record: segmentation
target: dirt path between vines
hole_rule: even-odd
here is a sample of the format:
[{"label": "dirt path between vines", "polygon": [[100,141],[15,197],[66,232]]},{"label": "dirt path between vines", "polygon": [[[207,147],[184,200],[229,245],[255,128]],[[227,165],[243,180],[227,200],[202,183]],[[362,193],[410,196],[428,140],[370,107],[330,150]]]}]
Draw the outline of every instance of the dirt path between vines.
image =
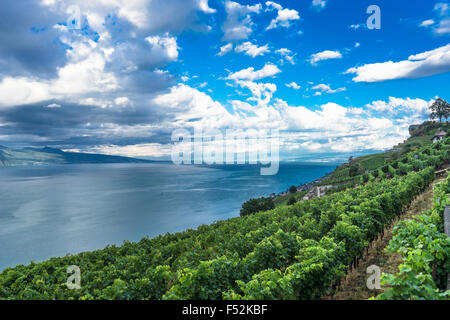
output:
[{"label": "dirt path between vines", "polygon": [[438,178],[433,182],[431,186],[427,189],[413,201],[407,212],[400,217],[389,227],[385,229],[383,238],[380,237],[373,242],[372,246],[360,261],[358,267],[350,271],[343,280],[339,289],[334,295],[325,297],[323,299],[332,300],[363,300],[377,295],[384,290],[371,290],[367,289],[366,280],[371,275],[366,273],[367,268],[372,265],[380,266],[381,272],[392,273],[398,272],[398,266],[402,263],[401,255],[396,253],[392,254],[387,254],[384,250],[392,238],[392,231],[397,222],[401,220],[409,219],[427,210],[431,209],[432,205],[432,186],[436,183],[444,181],[444,178]]}]

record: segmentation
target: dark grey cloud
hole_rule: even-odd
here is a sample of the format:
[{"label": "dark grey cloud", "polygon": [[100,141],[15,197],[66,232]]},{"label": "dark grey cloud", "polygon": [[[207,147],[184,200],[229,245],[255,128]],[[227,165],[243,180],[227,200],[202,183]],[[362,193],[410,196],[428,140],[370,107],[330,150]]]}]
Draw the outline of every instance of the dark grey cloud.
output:
[{"label": "dark grey cloud", "polygon": [[58,23],[65,22],[66,16],[55,12],[50,12],[47,7],[40,5],[39,2],[31,0],[21,0],[19,1],[1,1],[0,8],[0,74],[14,76],[31,74],[46,78],[50,77],[55,75],[57,67],[62,66],[66,63],[66,55],[65,51],[67,48],[59,39],[58,31],[52,27]]},{"label": "dark grey cloud", "polygon": [[[153,131],[141,130],[135,133],[131,127],[136,126],[153,124],[157,126],[164,121],[171,121],[170,117],[158,109],[150,107],[104,108],[93,106],[70,103],[65,103],[58,101],[47,101],[43,103],[33,104],[0,109],[0,123],[4,123],[0,128],[0,136],[7,136],[7,139],[0,140],[0,144],[11,146],[26,145],[30,143],[30,137],[34,137],[33,144],[38,145],[56,144],[66,148],[105,144],[112,144],[123,145],[150,142],[161,142],[168,143],[170,139],[170,131],[163,128]],[[107,126],[111,124],[121,126],[122,130],[112,133]],[[46,106],[56,104],[61,106],[50,108]],[[130,128],[128,133],[126,127]]]}]

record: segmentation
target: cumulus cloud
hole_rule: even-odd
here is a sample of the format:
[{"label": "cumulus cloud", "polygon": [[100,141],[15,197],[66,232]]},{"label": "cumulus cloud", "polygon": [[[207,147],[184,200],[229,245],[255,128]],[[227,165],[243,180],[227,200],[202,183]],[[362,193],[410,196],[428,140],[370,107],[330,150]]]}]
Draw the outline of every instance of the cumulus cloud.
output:
[{"label": "cumulus cloud", "polygon": [[268,1],[265,3],[267,7],[266,10],[267,11],[271,11],[276,10],[278,11],[283,9],[283,7],[279,4],[272,1]]},{"label": "cumulus cloud", "polygon": [[312,2],[312,6],[319,9],[324,9],[326,5],[326,0],[313,0]]},{"label": "cumulus cloud", "polygon": [[406,112],[418,114],[425,115],[429,113],[429,108],[434,101],[434,100],[427,101],[420,99],[414,99],[408,98],[404,99],[400,98],[390,97],[388,101],[378,100],[366,105],[366,107],[372,110],[383,113],[387,112],[391,114],[397,114],[402,112]]},{"label": "cumulus cloud", "polygon": [[449,5],[446,3],[436,3],[433,10],[435,12],[436,18],[434,19],[428,19],[419,24],[420,27],[424,27],[428,28],[433,31],[436,35],[440,36],[450,34],[450,19],[449,15],[450,9]]},{"label": "cumulus cloud", "polygon": [[224,33],[223,40],[226,41],[238,40],[247,39],[253,31],[253,23],[251,18],[251,14],[258,14],[262,8],[261,4],[249,5],[242,5],[236,2],[230,1],[226,1],[225,6],[227,18],[222,27]]},{"label": "cumulus cloud", "polygon": [[164,125],[173,128],[179,128],[197,126],[205,128],[219,128],[228,126],[232,124],[233,118],[226,108],[206,94],[184,84],[180,84],[171,88],[169,93],[160,95],[154,98],[152,102],[156,106],[165,109],[165,116],[173,119]]},{"label": "cumulus cloud", "polygon": [[272,83],[258,83],[251,81],[243,81],[239,80],[235,83],[243,88],[249,89],[253,96],[248,98],[247,101],[253,101],[257,103],[257,106],[267,106],[272,99],[273,95],[277,91],[277,86]]},{"label": "cumulus cloud", "polygon": [[447,15],[450,9],[450,8],[448,4],[449,3],[445,3],[439,2],[440,3],[436,3],[433,10],[437,11],[441,16]]},{"label": "cumulus cloud", "polygon": [[313,87],[312,86],[312,90],[317,90],[320,94],[316,94],[319,95],[320,95],[322,93],[334,93],[339,92],[346,91],[346,89],[347,88],[343,87],[336,89],[331,89],[331,87],[329,85],[325,84],[319,84]]},{"label": "cumulus cloud", "polygon": [[281,55],[281,56],[285,59],[280,61],[284,62],[284,60],[285,60],[290,63],[290,64],[295,65],[294,56],[295,56],[292,52],[292,51],[286,48],[282,48],[275,51],[275,52]]},{"label": "cumulus cloud", "polygon": [[268,44],[267,44],[263,46],[259,46],[250,42],[245,42],[241,44],[237,46],[236,45],[235,51],[238,52],[244,52],[245,54],[254,58],[258,56],[262,56],[266,53],[270,52]]},{"label": "cumulus cloud", "polygon": [[425,77],[450,71],[450,44],[433,50],[410,56],[407,60],[396,62],[391,61],[380,63],[368,64],[361,66],[348,69],[345,73],[353,73],[358,75],[352,79],[355,82],[377,82],[398,79],[412,79]]},{"label": "cumulus cloud", "polygon": [[295,82],[290,82],[292,83],[287,83],[286,86],[287,87],[291,88],[295,90],[298,90],[302,87]]},{"label": "cumulus cloud", "polygon": [[276,3],[272,2],[268,1],[270,2],[265,2],[268,7],[268,8],[273,10],[273,9],[277,11],[277,17],[274,19],[272,19],[269,25],[266,29],[267,30],[275,29],[276,28],[281,27],[288,28],[291,26],[291,22],[300,19],[299,13],[297,10],[291,9],[285,9],[280,5]]},{"label": "cumulus cloud", "polygon": [[445,35],[450,34],[450,18],[445,18],[439,22],[439,26],[435,29],[435,33],[441,35]]},{"label": "cumulus cloud", "polygon": [[324,50],[326,51],[324,51],[311,55],[310,60],[311,65],[317,65],[317,62],[324,60],[333,59],[338,59],[342,58],[342,54],[338,51]]},{"label": "cumulus cloud", "polygon": [[418,26],[423,27],[427,27],[434,24],[436,22],[432,19],[429,19],[425,20]]},{"label": "cumulus cloud", "polygon": [[230,74],[226,79],[231,80],[251,80],[249,81],[259,80],[268,77],[272,77],[281,72],[281,71],[276,65],[269,63],[267,63],[262,69],[258,70],[255,71],[254,67],[250,67]]},{"label": "cumulus cloud", "polygon": [[220,48],[220,52],[216,55],[220,56],[223,56],[229,52],[233,49],[233,44],[231,43],[229,43],[225,45],[221,47]]}]

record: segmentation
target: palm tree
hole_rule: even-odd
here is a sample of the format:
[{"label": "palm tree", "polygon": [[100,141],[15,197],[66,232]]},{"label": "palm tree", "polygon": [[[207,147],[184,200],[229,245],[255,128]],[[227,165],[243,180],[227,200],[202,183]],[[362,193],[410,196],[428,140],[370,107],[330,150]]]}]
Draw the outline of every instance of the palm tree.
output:
[{"label": "palm tree", "polygon": [[435,101],[430,107],[431,112],[430,117],[432,119],[439,119],[439,122],[442,122],[442,118],[448,119],[450,115],[450,104],[444,100],[440,98],[439,98],[435,100]]}]

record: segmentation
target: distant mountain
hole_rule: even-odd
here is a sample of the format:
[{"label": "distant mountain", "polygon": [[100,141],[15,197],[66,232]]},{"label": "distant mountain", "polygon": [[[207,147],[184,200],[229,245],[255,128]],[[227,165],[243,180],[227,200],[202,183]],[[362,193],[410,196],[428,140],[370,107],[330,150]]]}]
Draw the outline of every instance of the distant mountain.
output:
[{"label": "distant mountain", "polygon": [[77,164],[88,163],[92,164],[99,163],[152,163],[156,161],[152,161],[118,156],[112,156],[100,154],[94,154],[71,152],[65,152],[59,149],[47,147],[43,148],[30,148],[16,149],[0,146],[0,166],[12,166],[35,165],[67,164]]}]

